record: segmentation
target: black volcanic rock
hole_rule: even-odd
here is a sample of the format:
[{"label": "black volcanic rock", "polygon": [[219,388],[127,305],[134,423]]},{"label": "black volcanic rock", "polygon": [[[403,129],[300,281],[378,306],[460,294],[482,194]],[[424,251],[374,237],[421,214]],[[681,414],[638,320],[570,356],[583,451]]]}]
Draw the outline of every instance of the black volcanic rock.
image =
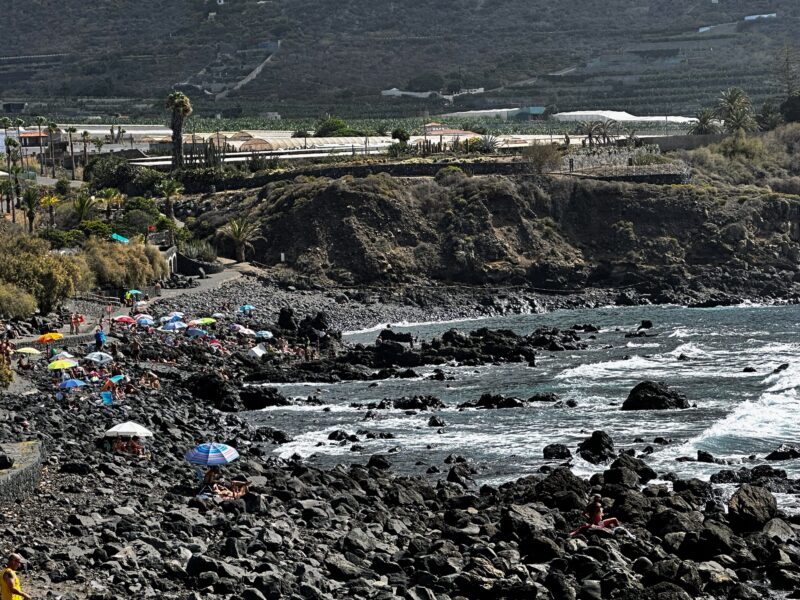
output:
[{"label": "black volcanic rock", "polygon": [[639,384],[632,389],[622,406],[622,410],[653,410],[686,409],[691,407],[685,395],[670,389],[663,383],[650,381],[646,381]]}]

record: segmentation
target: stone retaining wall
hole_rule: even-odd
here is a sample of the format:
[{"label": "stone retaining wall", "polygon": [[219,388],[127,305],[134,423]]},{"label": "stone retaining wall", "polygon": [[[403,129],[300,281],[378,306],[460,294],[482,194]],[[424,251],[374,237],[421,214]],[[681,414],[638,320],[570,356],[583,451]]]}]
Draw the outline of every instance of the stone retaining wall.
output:
[{"label": "stone retaining wall", "polygon": [[37,441],[28,441],[30,442],[2,444],[3,451],[13,458],[15,463],[11,469],[0,471],[0,502],[5,503],[16,501],[25,497],[34,491],[40,482],[44,453],[41,443]]},{"label": "stone retaining wall", "polygon": [[199,269],[202,268],[206,275],[219,273],[224,270],[224,266],[220,263],[209,263],[195,260],[185,256],[177,251],[176,272],[188,276],[198,276],[200,273]]}]

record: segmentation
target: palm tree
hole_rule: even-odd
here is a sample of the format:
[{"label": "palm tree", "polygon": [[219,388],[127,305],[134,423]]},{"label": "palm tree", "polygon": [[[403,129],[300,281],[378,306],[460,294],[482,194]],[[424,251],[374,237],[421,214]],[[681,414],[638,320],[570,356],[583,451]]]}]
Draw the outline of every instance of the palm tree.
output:
[{"label": "palm tree", "polygon": [[724,123],[726,132],[730,133],[747,132],[753,131],[757,128],[757,124],[753,116],[750,106],[740,105],[735,107],[728,115]]},{"label": "palm tree", "polygon": [[21,145],[21,128],[25,126],[26,124],[24,120],[20,118],[16,118],[13,123],[17,130],[17,140],[20,146],[20,155],[21,163],[24,163],[24,159],[25,157]]},{"label": "palm tree", "polygon": [[259,235],[260,231],[258,223],[242,217],[243,218],[234,218],[219,230],[219,234],[230,238],[234,245],[237,262],[246,262],[246,249],[254,249],[253,242],[259,239],[264,239]]},{"label": "palm tree", "polygon": [[40,205],[40,197],[38,189],[32,186],[28,186],[24,191],[22,197],[21,205],[28,221],[28,229],[29,233],[33,233],[34,227],[34,222],[37,210]]},{"label": "palm tree", "polygon": [[737,108],[746,108],[748,111],[752,109],[750,98],[741,88],[733,87],[723,91],[717,102],[716,111],[716,116],[725,122]]},{"label": "palm tree", "polygon": [[98,154],[101,152],[102,148],[105,144],[104,140],[100,138],[93,138],[92,142],[96,149]]},{"label": "palm tree", "polygon": [[69,126],[66,130],[68,137],[68,141],[70,150],[71,164],[71,177],[73,181],[76,179],[75,158],[74,154],[73,139],[73,134],[78,132],[75,127]]},{"label": "palm tree", "polygon": [[177,181],[173,179],[167,179],[158,184],[156,189],[161,196],[165,200],[166,214],[171,220],[175,221],[174,206],[173,197],[182,193],[183,191],[183,186]]},{"label": "palm tree", "polygon": [[123,198],[122,194],[116,188],[106,188],[99,191],[98,194],[98,198],[105,204],[106,216],[107,221],[111,222],[112,207],[121,205]]},{"label": "palm tree", "polygon": [[172,139],[172,165],[173,169],[183,168],[183,148],[182,131],[185,118],[191,115],[193,109],[189,98],[181,92],[174,92],[169,95],[165,106],[172,111],[171,119]]},{"label": "palm tree", "polygon": [[6,180],[0,180],[0,208],[2,208],[2,202],[5,201],[6,205],[4,212],[11,213],[11,200],[13,191],[13,187],[10,178]]},{"label": "palm tree", "polygon": [[50,220],[50,227],[51,229],[55,228],[55,219],[54,208],[56,204],[60,201],[59,197],[54,194],[49,194],[42,197],[40,201],[41,206],[47,207],[48,209]]},{"label": "palm tree", "polygon": [[[8,117],[0,118],[0,124],[4,131],[4,144],[8,139],[8,130],[12,125],[12,120]],[[10,154],[6,151],[6,163],[7,171],[10,167]]]},{"label": "palm tree", "polygon": [[16,164],[14,160],[10,170],[10,174],[13,179],[12,188],[12,208],[11,212],[12,218],[12,222],[16,224],[16,209],[21,193],[19,176],[22,171],[22,167]]},{"label": "palm tree", "polygon": [[42,126],[47,123],[47,119],[42,116],[36,116],[34,121],[38,128],[38,135],[39,145],[40,175],[44,176],[44,160],[42,140]]},{"label": "palm tree", "polygon": [[58,125],[54,122],[50,122],[52,123],[48,123],[48,133],[50,150],[50,154],[52,166],[52,178],[55,179],[56,177],[56,168],[54,152],[55,140],[55,135],[58,131]]},{"label": "palm tree", "polygon": [[599,132],[600,124],[595,121],[586,121],[578,123],[578,134],[586,136],[588,143],[589,147],[593,147],[595,138]]},{"label": "palm tree", "polygon": [[695,121],[690,128],[688,133],[691,135],[705,135],[719,133],[720,128],[714,110],[707,108],[701,108],[695,115]]},{"label": "palm tree", "polygon": [[88,162],[88,145],[91,139],[91,137],[88,131],[83,131],[80,135],[83,146],[83,166],[85,167]]},{"label": "palm tree", "polygon": [[98,202],[95,196],[90,196],[84,193],[79,193],[73,200],[72,207],[77,217],[79,222],[86,220]]},{"label": "palm tree", "polygon": [[604,145],[608,145],[612,140],[618,134],[619,126],[618,122],[612,119],[597,123],[597,133],[602,139]]}]

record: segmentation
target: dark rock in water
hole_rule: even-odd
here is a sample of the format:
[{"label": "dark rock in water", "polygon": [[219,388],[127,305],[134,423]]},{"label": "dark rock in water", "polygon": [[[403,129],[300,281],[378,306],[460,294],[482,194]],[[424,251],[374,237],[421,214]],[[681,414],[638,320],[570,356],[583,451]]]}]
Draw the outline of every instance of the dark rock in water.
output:
[{"label": "dark rock in water", "polygon": [[441,400],[434,396],[430,395],[423,396],[403,397],[393,401],[393,408],[401,410],[435,410],[447,407]]},{"label": "dark rock in water", "polygon": [[528,398],[528,402],[556,402],[559,398],[558,394],[551,392],[540,392],[535,394]]},{"label": "dark rock in water", "polygon": [[544,447],[543,454],[545,459],[569,459],[572,455],[568,447],[562,444],[551,444]]},{"label": "dark rock in water", "polygon": [[6,454],[0,454],[0,470],[10,469],[14,464],[14,459]]},{"label": "dark rock in water", "polygon": [[733,495],[728,504],[728,519],[733,530],[738,533],[761,530],[767,522],[774,518],[777,512],[777,504],[774,495],[763,487],[756,487],[749,484],[743,484]]},{"label": "dark rock in water", "polygon": [[520,408],[525,406],[525,401],[519,398],[513,397],[506,397],[502,395],[485,393],[481,396],[479,400],[460,404],[459,408],[495,409]]},{"label": "dark rock in water", "polygon": [[690,357],[685,354],[681,353],[677,358],[678,361],[687,361],[691,360]]},{"label": "dark rock in water", "polygon": [[690,405],[685,395],[670,389],[663,383],[650,381],[646,381],[639,384],[632,389],[622,406],[622,410],[656,410],[679,409],[689,409]]},{"label": "dark rock in water", "polygon": [[398,342],[405,343],[409,343],[413,342],[413,335],[408,332],[397,332],[391,329],[384,329],[379,333],[378,339]]},{"label": "dark rock in water", "polygon": [[384,456],[378,455],[372,455],[367,463],[367,467],[372,468],[383,470],[387,470],[391,468],[391,464]]},{"label": "dark rock in water", "polygon": [[766,460],[775,461],[787,460],[800,458],[800,446],[783,444],[766,456]]},{"label": "dark rock in water", "polygon": [[435,415],[430,417],[428,421],[428,427],[445,427],[446,425],[445,421],[440,417]]},{"label": "dark rock in water", "polygon": [[242,389],[239,393],[243,407],[247,410],[261,410],[268,407],[277,406],[288,406],[292,403],[275,388],[269,387],[249,387]]},{"label": "dark rock in water", "polygon": [[341,441],[358,442],[359,438],[355,435],[350,434],[343,430],[335,430],[328,435],[328,440],[335,441]]},{"label": "dark rock in water", "polygon": [[697,462],[708,463],[712,463],[712,464],[717,462],[715,458],[709,453],[705,451],[698,450],[697,455]]},{"label": "dark rock in water", "polygon": [[781,372],[789,368],[789,364],[788,363],[784,363],[776,367],[772,372],[772,374],[776,374]]},{"label": "dark rock in water", "polygon": [[578,445],[578,453],[581,458],[593,464],[599,464],[607,461],[615,456],[614,444],[612,439],[609,435],[602,431],[594,431],[591,436]]},{"label": "dark rock in water", "polygon": [[743,372],[748,373],[755,373],[756,371],[756,369],[754,367],[748,366],[743,369]]},{"label": "dark rock in water", "polygon": [[652,329],[654,323],[650,320],[643,320],[638,328],[639,330],[646,329]]}]

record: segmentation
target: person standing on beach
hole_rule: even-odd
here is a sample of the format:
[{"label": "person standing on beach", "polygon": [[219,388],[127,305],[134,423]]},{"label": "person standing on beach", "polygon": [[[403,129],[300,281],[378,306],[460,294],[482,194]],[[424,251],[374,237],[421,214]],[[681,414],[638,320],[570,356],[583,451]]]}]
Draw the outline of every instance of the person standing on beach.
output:
[{"label": "person standing on beach", "polygon": [[20,582],[16,572],[25,561],[20,554],[13,553],[9,556],[6,569],[2,572],[2,582],[0,582],[0,600],[32,600],[31,596],[21,590]]}]

